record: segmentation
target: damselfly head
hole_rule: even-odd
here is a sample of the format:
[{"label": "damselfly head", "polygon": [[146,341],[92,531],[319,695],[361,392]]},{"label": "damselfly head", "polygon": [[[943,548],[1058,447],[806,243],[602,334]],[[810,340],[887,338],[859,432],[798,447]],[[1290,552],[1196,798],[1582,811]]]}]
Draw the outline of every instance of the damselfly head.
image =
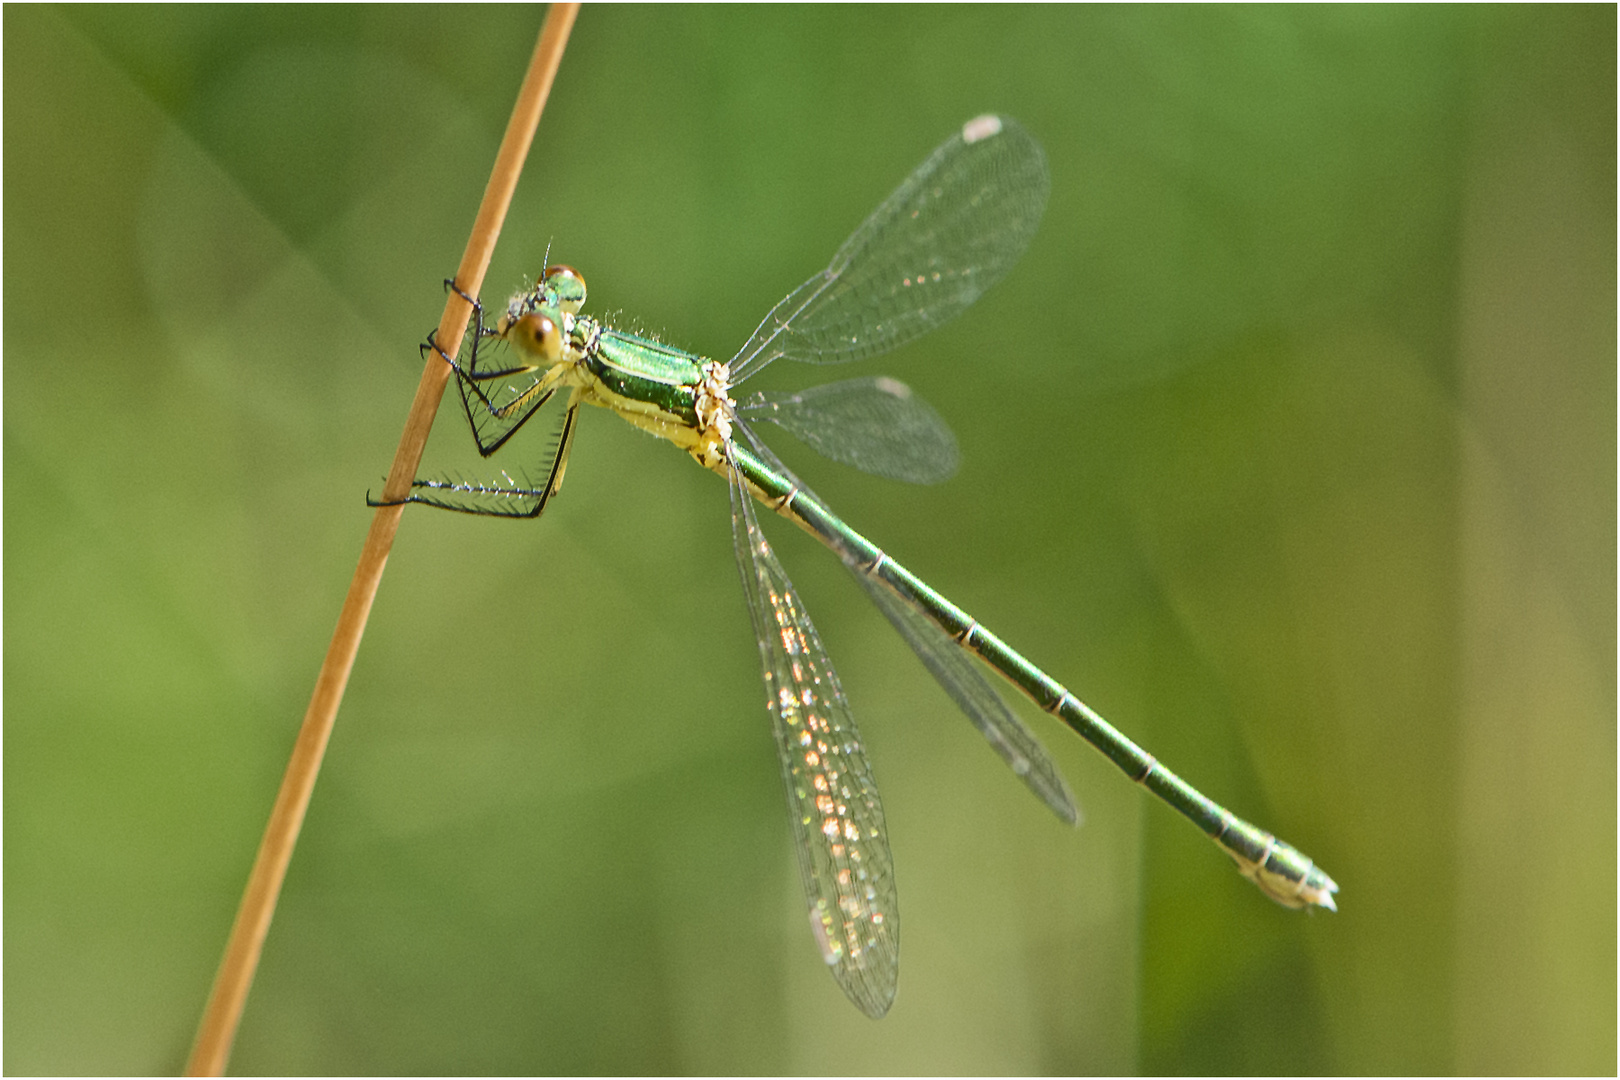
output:
[{"label": "damselfly head", "polygon": [[559,264],[547,268],[538,283],[513,296],[496,327],[496,334],[523,351],[554,364],[562,358],[564,341],[574,324],[574,316],[583,306],[586,296],[586,286],[582,275],[571,267]]}]

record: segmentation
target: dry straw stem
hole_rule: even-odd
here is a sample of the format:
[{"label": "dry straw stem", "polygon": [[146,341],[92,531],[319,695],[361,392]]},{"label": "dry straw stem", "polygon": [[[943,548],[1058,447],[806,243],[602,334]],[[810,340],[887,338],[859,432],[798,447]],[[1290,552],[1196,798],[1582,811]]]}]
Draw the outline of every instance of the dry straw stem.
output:
[{"label": "dry straw stem", "polygon": [[[186,1068],[186,1075],[221,1075],[225,1067],[265,938],[357,650],[403,510],[401,505],[377,508],[259,848]],[[469,296],[478,293],[579,5],[553,3],[523,82],[455,280]],[[449,366],[430,351],[383,493],[384,501],[398,501],[408,494],[449,375]],[[459,343],[472,314],[468,302],[451,290],[435,339],[442,343]]]}]

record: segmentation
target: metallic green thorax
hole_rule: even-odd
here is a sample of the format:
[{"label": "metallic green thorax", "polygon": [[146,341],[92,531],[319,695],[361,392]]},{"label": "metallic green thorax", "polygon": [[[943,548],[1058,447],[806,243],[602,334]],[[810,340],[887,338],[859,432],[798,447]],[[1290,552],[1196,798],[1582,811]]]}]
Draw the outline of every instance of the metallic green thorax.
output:
[{"label": "metallic green thorax", "polygon": [[697,383],[701,381],[700,359],[666,344],[613,330],[599,328],[594,344],[584,355],[587,368],[605,388],[618,397],[651,405],[691,426],[698,424],[694,408]]}]

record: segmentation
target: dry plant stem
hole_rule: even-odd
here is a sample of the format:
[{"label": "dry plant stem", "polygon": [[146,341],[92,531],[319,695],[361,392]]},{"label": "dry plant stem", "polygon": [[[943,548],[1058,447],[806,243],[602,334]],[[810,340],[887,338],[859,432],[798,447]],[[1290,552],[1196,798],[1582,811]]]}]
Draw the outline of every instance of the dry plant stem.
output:
[{"label": "dry plant stem", "polygon": [[[399,504],[377,508],[253,866],[187,1065],[186,1075],[222,1075],[273,912],[363,631],[403,509]],[[554,3],[549,12],[506,131],[455,281],[470,296],[478,292],[579,5]],[[430,351],[385,487],[384,500],[400,500],[408,493],[449,375],[449,366]],[[435,339],[443,343],[460,343],[472,313],[468,302],[451,290]]]}]

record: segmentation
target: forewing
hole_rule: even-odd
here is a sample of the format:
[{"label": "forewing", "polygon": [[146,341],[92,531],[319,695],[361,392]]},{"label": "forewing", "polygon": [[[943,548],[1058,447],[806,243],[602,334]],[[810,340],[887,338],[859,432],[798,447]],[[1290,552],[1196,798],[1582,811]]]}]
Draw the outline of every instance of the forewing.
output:
[{"label": "forewing", "polygon": [[1038,143],[1010,118],[986,115],[970,121],[940,147],[849,237],[827,266],[776,305],[731,362],[732,377],[739,383],[782,355],[806,362],[841,362],[873,356],[903,344],[955,317],[1004,275],[1024,252],[1045,208],[1050,185],[1044,155]]},{"label": "forewing", "polygon": [[832,665],[792,585],[760,529],[749,493],[734,473],[731,485],[733,532],[737,558],[760,651],[767,702],[785,784],[792,832],[812,932],[833,976],[849,998],[867,1015],[881,1018],[893,1002],[898,972],[898,925],[892,863],[881,806],[858,731]]}]

